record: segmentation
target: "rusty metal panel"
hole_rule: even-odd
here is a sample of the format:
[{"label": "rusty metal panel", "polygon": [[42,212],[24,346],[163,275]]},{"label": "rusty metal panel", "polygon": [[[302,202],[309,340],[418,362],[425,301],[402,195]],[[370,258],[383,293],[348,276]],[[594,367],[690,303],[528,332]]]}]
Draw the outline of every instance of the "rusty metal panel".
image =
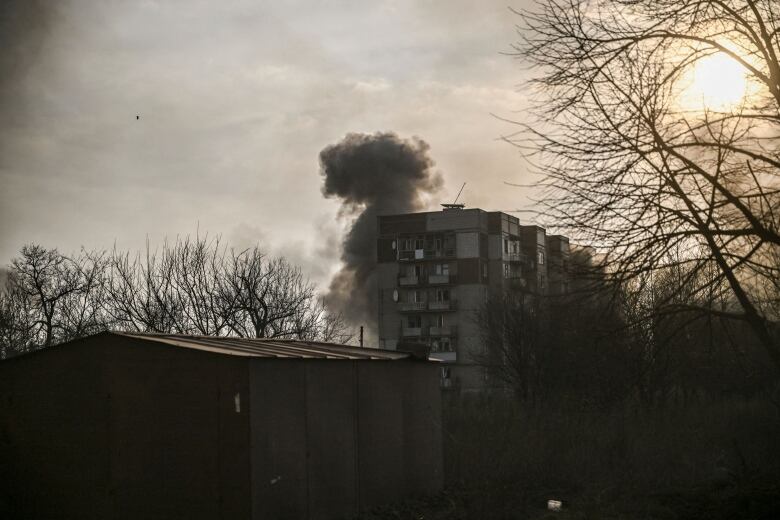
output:
[{"label": "rusty metal panel", "polygon": [[399,392],[403,397],[403,452],[405,495],[409,496],[429,494],[441,491],[443,484],[443,468],[441,410],[441,392],[438,379],[438,366],[432,365],[405,363],[397,384],[403,385]]},{"label": "rusty metal panel", "polygon": [[106,371],[109,380],[110,412],[108,435],[111,446],[109,478],[115,518],[229,518],[237,515],[249,517],[249,463],[245,455],[248,450],[248,413],[244,410],[235,411],[235,395],[249,395],[245,360],[190,350],[151,348],[147,342],[113,336]]},{"label": "rusty metal panel", "polygon": [[250,398],[252,404],[250,434],[252,477],[252,518],[257,520],[268,519],[290,520],[308,518],[308,484],[306,446],[306,420],[305,363],[285,360],[266,360],[258,359],[250,362]]},{"label": "rusty metal panel", "polygon": [[364,510],[376,505],[401,500],[404,496],[404,423],[402,389],[403,382],[400,378],[408,364],[404,363],[400,366],[384,364],[380,366],[372,363],[357,363],[358,410],[359,482],[360,508]]},{"label": "rusty metal panel", "polygon": [[443,466],[441,442],[441,396],[438,384],[438,365],[402,362],[391,365],[364,363],[358,363],[358,384],[359,480],[360,508],[365,509],[411,496],[438,492],[443,486]]},{"label": "rusty metal panel", "polygon": [[16,487],[2,487],[16,511],[11,517],[50,518],[229,518],[249,516],[249,468],[246,458],[248,435],[247,415],[233,412],[234,389],[247,386],[244,360],[190,350],[151,348],[144,342],[109,334],[102,334],[0,364],[0,379],[7,408],[2,411],[2,438],[10,439],[9,446],[2,447],[4,468]]},{"label": "rusty metal panel", "polygon": [[101,371],[102,359],[92,340],[81,340],[67,350],[53,347],[48,351],[0,362],[0,469],[0,517],[37,519],[60,518],[104,518],[110,516],[107,494],[108,448],[105,435],[107,417],[105,381]]},{"label": "rusty metal panel", "polygon": [[218,426],[219,445],[213,448],[219,451],[219,467],[218,471],[220,514],[219,518],[224,520],[240,518],[248,520],[251,516],[251,472],[250,445],[250,413],[252,406],[249,384],[249,368],[247,362],[230,359],[220,361],[217,375],[219,379]]},{"label": "rusty metal panel", "polygon": [[347,517],[356,512],[358,504],[357,498],[356,407],[354,363],[317,361],[308,361],[306,365],[306,416],[309,502],[309,516],[311,520]]}]

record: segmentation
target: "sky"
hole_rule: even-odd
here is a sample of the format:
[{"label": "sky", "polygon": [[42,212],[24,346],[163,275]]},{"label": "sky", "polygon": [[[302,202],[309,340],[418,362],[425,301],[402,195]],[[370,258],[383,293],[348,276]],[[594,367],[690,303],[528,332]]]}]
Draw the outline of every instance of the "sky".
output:
[{"label": "sky", "polygon": [[0,6],[0,117],[0,265],[10,262],[24,243],[37,243],[69,253],[83,247],[137,249],[178,236],[197,233],[221,237],[224,243],[240,248],[257,244],[300,265],[313,281],[323,286],[338,266],[342,236],[349,223],[339,216],[339,201],[323,197],[318,152],[352,132],[394,132],[404,139],[415,135],[425,141],[445,184],[431,208],[440,202],[452,202],[463,183],[467,183],[460,201],[488,210],[510,210],[529,206],[524,190],[504,184],[530,182],[526,167],[517,150],[500,139],[516,129],[501,118],[521,120],[528,98],[522,64],[510,55],[520,17],[509,10],[523,8],[523,0],[403,0],[353,1],[173,0],[167,1],[11,0]]}]

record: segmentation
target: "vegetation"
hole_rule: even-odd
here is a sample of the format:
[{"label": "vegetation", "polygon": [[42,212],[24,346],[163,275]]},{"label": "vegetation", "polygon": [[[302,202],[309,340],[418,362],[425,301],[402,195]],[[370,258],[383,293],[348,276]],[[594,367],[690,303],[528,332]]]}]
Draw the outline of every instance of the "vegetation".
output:
[{"label": "vegetation", "polygon": [[272,337],[343,342],[350,339],[340,317],[327,312],[313,285],[305,279],[300,270],[282,258],[267,258],[257,247],[242,251],[227,250],[216,240],[186,238],[164,244],[160,251],[147,250],[144,255],[118,251],[82,251],[78,256],[70,256],[36,245],[25,246],[10,265],[4,287],[0,289],[0,357],[7,357],[109,329],[142,332],[251,337]]},{"label": "vegetation", "polygon": [[[518,54],[538,71],[532,83],[539,90],[533,120],[522,128],[512,141],[526,152],[541,176],[541,211],[551,225],[565,230],[576,242],[591,245],[606,253],[607,274],[618,284],[641,283],[676,267],[697,280],[692,301],[678,301],[672,292],[652,304],[656,312],[727,317],[747,323],[780,374],[780,340],[777,333],[780,269],[780,136],[780,11],[775,0],[540,0],[533,11],[525,12]],[[708,79],[701,74],[714,65],[726,71]]]}]

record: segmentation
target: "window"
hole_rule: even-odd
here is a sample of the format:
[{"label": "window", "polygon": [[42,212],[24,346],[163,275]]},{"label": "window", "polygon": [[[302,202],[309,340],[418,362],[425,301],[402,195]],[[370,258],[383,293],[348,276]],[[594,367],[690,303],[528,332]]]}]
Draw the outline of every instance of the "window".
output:
[{"label": "window", "polygon": [[421,316],[419,315],[409,315],[407,320],[408,328],[420,328],[421,326]]},{"label": "window", "polygon": [[415,248],[416,250],[423,249],[424,247],[424,238],[421,236],[420,236],[415,239]]},{"label": "window", "polygon": [[488,267],[486,263],[482,263],[482,276],[483,278],[487,278],[488,274]]},{"label": "window", "polygon": [[440,275],[449,275],[449,264],[445,263],[443,264],[436,264],[435,267],[435,274]]},{"label": "window", "polygon": [[504,263],[503,265],[504,273],[504,278],[510,278],[510,267],[508,263]]},{"label": "window", "polygon": [[408,251],[412,249],[412,243],[411,239],[407,238],[405,240],[404,238],[402,244],[403,250]]},{"label": "window", "polygon": [[448,289],[438,289],[436,292],[436,301],[439,302],[445,302],[450,300],[450,293]]},{"label": "window", "polygon": [[504,239],[503,242],[504,249],[504,253],[509,253],[509,241],[506,239]]},{"label": "window", "polygon": [[539,265],[543,265],[545,262],[545,255],[543,251],[539,251],[538,254],[538,263]]},{"label": "window", "polygon": [[440,314],[438,316],[437,314],[435,320],[436,324],[435,327],[440,327],[440,328],[444,327],[444,315]]}]

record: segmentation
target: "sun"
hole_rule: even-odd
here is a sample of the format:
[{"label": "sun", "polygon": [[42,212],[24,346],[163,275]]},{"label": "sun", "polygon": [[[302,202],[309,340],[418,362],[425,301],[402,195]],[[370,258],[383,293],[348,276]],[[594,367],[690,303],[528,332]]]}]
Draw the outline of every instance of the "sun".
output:
[{"label": "sun", "polygon": [[703,58],[691,65],[681,78],[681,88],[678,103],[684,110],[697,110],[730,111],[740,106],[749,97],[750,85],[747,69],[726,53],[719,52]]}]

